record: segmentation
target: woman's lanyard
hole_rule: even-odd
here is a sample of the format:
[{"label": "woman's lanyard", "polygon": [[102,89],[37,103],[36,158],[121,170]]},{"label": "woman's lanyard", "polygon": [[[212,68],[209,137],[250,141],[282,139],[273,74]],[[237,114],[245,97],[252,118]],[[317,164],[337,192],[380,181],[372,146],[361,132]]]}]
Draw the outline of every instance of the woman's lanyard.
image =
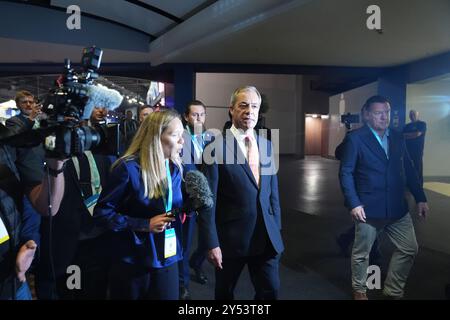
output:
[{"label": "woman's lanyard", "polygon": [[170,212],[172,209],[173,196],[172,185],[172,179],[169,166],[169,162],[168,158],[165,162],[166,172],[168,189],[167,200],[166,200],[164,196],[163,199],[165,207],[166,212]]},{"label": "woman's lanyard", "polygon": [[[91,151],[85,151],[84,153],[88,160],[90,170],[92,194],[93,195],[83,201],[91,215],[93,214],[93,210],[97,201],[102,190],[100,179],[100,175],[95,160]],[[73,164],[77,174],[78,180],[80,182],[80,166],[79,161],[77,157],[72,157]],[[83,191],[81,189],[81,195],[84,197]]]},{"label": "woman's lanyard", "polygon": [[[176,233],[174,228],[171,228],[169,221],[168,227],[165,229],[164,236],[164,258],[166,259],[176,255],[177,249]],[[170,212],[172,209],[173,194],[172,191],[172,179],[169,166],[169,160],[165,161],[167,179],[168,189],[167,202],[164,196],[163,198],[166,212]]]}]

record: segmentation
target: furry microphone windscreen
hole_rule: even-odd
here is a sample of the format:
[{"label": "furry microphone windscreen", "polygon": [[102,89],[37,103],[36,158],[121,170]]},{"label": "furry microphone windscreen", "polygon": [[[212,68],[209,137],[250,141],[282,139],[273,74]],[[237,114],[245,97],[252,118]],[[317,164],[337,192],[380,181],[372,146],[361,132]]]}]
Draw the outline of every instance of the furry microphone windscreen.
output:
[{"label": "furry microphone windscreen", "polygon": [[99,84],[95,85],[91,85],[88,89],[88,93],[89,99],[85,107],[83,115],[83,119],[89,119],[94,108],[95,107],[103,107],[109,110],[113,110],[120,106],[121,102],[122,104],[123,97],[117,90],[111,89]]},{"label": "furry microphone windscreen", "polygon": [[213,196],[206,178],[200,171],[195,170],[186,172],[185,181],[185,190],[189,197],[190,203],[190,207],[195,210],[199,209],[210,208],[212,207],[214,203]]}]

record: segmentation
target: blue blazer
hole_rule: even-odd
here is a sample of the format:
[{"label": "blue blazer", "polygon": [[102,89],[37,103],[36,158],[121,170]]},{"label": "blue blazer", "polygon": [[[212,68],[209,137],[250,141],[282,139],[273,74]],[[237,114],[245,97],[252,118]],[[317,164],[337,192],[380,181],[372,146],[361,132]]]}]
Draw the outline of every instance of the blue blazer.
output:
[{"label": "blue blazer", "polygon": [[[260,176],[260,187],[257,185],[247,161],[238,161],[238,159],[245,159],[234,137],[231,133],[226,140],[220,136],[215,138],[215,162],[211,164],[204,164],[201,169],[207,178],[215,198],[214,206],[210,209],[199,213],[198,220],[201,234],[209,250],[220,246],[224,258],[243,257],[262,253],[271,244],[277,253],[281,253],[284,249],[281,233],[281,213],[279,200],[277,174],[274,170],[270,168],[271,174]],[[271,163],[261,164],[261,170],[273,167],[274,161],[270,142],[263,138],[258,136],[257,140],[260,154],[260,159],[269,158]],[[234,163],[230,164],[225,163],[226,157],[224,152],[228,152]]]},{"label": "blue blazer", "polygon": [[[104,187],[94,211],[94,217],[100,226],[105,226],[116,233],[114,241],[111,246],[121,260],[128,263],[137,264],[155,268],[160,268],[168,266],[182,259],[181,230],[181,222],[178,216],[172,225],[175,229],[177,241],[177,255],[164,259],[164,250],[165,232],[153,233],[138,231],[144,229],[148,229],[150,217],[166,212],[163,198],[151,199],[144,197],[143,183],[140,172],[140,166],[137,160],[123,161],[112,170],[108,185]],[[173,208],[182,208],[181,173],[175,165],[171,165],[171,172],[173,187]]]},{"label": "blue blazer", "polygon": [[422,187],[407,151],[403,135],[391,129],[389,137],[389,159],[369,127],[366,125],[347,134],[340,151],[340,170],[339,175],[341,187],[345,198],[345,204],[350,210],[360,205],[364,206],[365,213],[367,218],[382,219],[398,219],[404,216],[408,211],[408,207],[405,196],[406,187],[408,187],[417,202],[427,202],[426,198]]}]

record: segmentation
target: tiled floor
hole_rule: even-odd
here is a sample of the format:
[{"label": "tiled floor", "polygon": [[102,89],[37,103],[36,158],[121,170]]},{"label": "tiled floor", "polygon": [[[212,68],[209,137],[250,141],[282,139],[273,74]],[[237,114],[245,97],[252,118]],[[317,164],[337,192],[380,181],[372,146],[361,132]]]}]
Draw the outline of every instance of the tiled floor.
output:
[{"label": "tiled floor", "polygon": [[[280,299],[349,299],[351,295],[350,280],[350,259],[341,256],[335,241],[336,236],[347,229],[352,223],[347,211],[344,207],[337,176],[338,168],[338,161],[317,157],[308,157],[304,160],[297,160],[287,157],[281,157],[279,176],[280,194],[283,217],[283,236],[286,248],[282,258]],[[427,194],[432,212],[427,222],[415,220],[418,240],[421,247],[407,285],[406,299],[444,299],[444,286],[450,279],[450,249],[450,241],[446,241],[450,234],[450,217],[448,210],[450,206],[450,198],[427,189]],[[194,299],[213,299],[213,280],[207,286],[203,286],[193,283],[191,290]],[[244,273],[236,291],[236,298],[249,299],[253,298],[253,291],[248,276]],[[392,247],[386,238],[381,237],[383,258],[382,273],[386,270]],[[213,268],[209,265],[205,265],[209,279],[213,279]],[[379,298],[379,292],[369,292],[369,298]]]}]

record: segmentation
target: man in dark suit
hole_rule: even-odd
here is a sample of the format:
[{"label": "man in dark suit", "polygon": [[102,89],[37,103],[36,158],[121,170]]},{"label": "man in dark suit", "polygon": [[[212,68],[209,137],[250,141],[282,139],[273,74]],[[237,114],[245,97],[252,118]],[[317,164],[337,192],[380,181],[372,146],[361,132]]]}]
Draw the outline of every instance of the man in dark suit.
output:
[{"label": "man in dark suit", "polygon": [[378,233],[383,229],[396,247],[391,259],[388,272],[384,284],[383,294],[389,298],[402,298],[408,275],[418,250],[414,228],[405,197],[406,185],[416,200],[419,215],[425,217],[428,212],[427,201],[423,190],[408,154],[403,136],[399,133],[389,129],[390,115],[390,105],[387,99],[381,96],[373,96],[367,100],[362,109],[366,124],[361,128],[353,131],[347,135],[341,150],[341,160],[339,173],[341,188],[345,198],[345,203],[355,221],[356,233],[352,253],[352,284],[355,300],[367,300],[366,289],[366,284],[369,253]]},{"label": "man in dark suit", "polygon": [[[202,155],[205,144],[211,140],[210,134],[205,130],[206,112],[206,107],[200,100],[194,100],[188,104],[183,115],[185,126],[183,137],[184,142],[182,155],[183,163],[187,170],[196,170],[200,167],[202,160]],[[187,215],[183,224],[183,259],[179,261],[180,295],[180,300],[191,300],[189,289],[190,275],[190,267],[195,271],[195,280],[201,284],[206,284],[208,280],[202,269],[202,265],[206,257],[206,250],[200,240],[198,241],[197,248],[190,259],[189,258],[196,222],[196,214]]]},{"label": "man in dark suit", "polygon": [[215,197],[215,205],[209,210],[200,212],[198,217],[201,234],[208,248],[208,258],[216,268],[215,299],[222,300],[234,298],[234,290],[242,270],[247,264],[255,293],[255,299],[277,299],[279,288],[279,259],[284,248],[281,235],[281,217],[276,170],[270,142],[254,132],[261,103],[261,96],[255,87],[247,86],[237,89],[232,95],[229,109],[231,114],[233,125],[226,133],[224,138],[216,137],[213,143],[206,147],[203,156],[204,165],[202,169],[210,184],[211,189]]}]

